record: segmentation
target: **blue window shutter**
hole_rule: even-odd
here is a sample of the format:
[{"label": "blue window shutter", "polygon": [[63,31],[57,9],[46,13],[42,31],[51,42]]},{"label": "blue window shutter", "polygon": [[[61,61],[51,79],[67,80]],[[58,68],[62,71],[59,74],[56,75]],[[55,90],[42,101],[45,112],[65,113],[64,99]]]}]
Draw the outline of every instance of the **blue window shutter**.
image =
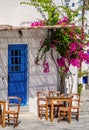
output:
[{"label": "blue window shutter", "polygon": [[72,7],[76,6],[75,5],[75,3],[72,3]]}]

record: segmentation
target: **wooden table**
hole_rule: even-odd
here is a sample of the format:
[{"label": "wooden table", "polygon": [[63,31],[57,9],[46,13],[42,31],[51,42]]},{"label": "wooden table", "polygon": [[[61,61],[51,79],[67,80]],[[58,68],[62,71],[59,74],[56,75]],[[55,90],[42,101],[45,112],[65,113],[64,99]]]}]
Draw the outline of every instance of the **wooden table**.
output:
[{"label": "wooden table", "polygon": [[6,105],[6,101],[0,100],[0,109],[2,105],[3,106],[2,117],[1,122],[1,126],[4,127],[5,127],[5,115]]},{"label": "wooden table", "polygon": [[[70,98],[72,97],[60,96],[56,96],[58,97],[47,97],[46,104],[46,116],[45,117],[47,121],[48,119],[48,107],[50,102],[51,107],[50,105],[51,109],[49,110],[51,110],[50,115],[51,113],[50,117],[50,121],[53,122],[54,118],[54,108],[55,102],[58,102],[59,105],[61,101],[62,103],[65,99]],[[69,113],[71,114],[71,112]],[[71,117],[71,115],[69,116]]]}]

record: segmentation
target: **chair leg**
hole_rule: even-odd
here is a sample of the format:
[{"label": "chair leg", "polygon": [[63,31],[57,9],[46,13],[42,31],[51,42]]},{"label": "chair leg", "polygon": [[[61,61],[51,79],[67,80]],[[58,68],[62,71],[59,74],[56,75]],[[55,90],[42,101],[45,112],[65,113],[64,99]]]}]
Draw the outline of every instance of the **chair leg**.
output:
[{"label": "chair leg", "polygon": [[54,113],[55,117],[58,117],[58,109],[59,107],[58,106],[54,106]]},{"label": "chair leg", "polygon": [[16,126],[18,126],[18,113],[16,116]]},{"label": "chair leg", "polygon": [[15,122],[15,114],[14,117],[14,127],[13,125],[14,129],[16,125]]},{"label": "chair leg", "polygon": [[41,109],[38,105],[38,118],[41,118]]},{"label": "chair leg", "polygon": [[38,116],[40,119],[40,108],[38,106]]},{"label": "chair leg", "polygon": [[76,116],[76,120],[79,121],[79,111],[78,111]]},{"label": "chair leg", "polygon": [[42,109],[42,108],[39,107],[38,110],[38,116],[41,120],[42,118],[42,111],[41,113]]},{"label": "chair leg", "polygon": [[60,122],[60,111],[58,111],[58,120],[56,121]]},{"label": "chair leg", "polygon": [[10,124],[9,114],[7,115],[8,117],[8,127]]},{"label": "chair leg", "polygon": [[70,123],[71,119],[69,111],[67,117],[68,123]]}]

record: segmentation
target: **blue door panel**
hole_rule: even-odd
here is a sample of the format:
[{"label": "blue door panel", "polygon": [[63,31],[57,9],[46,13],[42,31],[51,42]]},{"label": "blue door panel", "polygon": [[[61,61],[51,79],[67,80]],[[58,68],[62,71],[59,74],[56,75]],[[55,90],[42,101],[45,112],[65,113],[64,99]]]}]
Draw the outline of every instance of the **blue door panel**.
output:
[{"label": "blue door panel", "polygon": [[27,44],[12,44],[14,45],[9,45],[8,48],[8,96],[18,96],[22,98],[22,104],[25,105],[27,104]]},{"label": "blue door panel", "polygon": [[22,73],[10,73],[9,76],[9,80],[10,82],[21,81],[27,80],[27,74],[24,74],[24,72]]},{"label": "blue door panel", "polygon": [[83,76],[83,83],[86,84],[88,83],[88,76]]},{"label": "blue door panel", "polygon": [[[9,86],[10,90],[8,88],[9,94],[9,96],[18,96],[22,98],[22,104],[25,105],[27,101],[27,99],[26,88],[25,90],[23,86],[25,85],[23,84],[12,84]],[[19,85],[19,88],[15,87]],[[18,91],[17,92],[17,90],[18,90]]]}]

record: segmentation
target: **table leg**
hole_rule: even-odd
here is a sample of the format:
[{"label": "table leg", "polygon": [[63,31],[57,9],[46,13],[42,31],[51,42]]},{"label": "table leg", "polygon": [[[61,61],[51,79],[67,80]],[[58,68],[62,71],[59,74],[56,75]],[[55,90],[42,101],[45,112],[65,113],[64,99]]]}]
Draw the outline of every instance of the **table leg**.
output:
[{"label": "table leg", "polygon": [[48,101],[46,101],[46,114],[45,119],[48,120]]},{"label": "table leg", "polygon": [[71,122],[71,111],[70,109],[69,116],[69,122]]},{"label": "table leg", "polygon": [[5,127],[5,116],[6,104],[3,105],[3,109],[2,120],[2,127]]},{"label": "table leg", "polygon": [[1,104],[0,106],[0,123],[1,125],[2,117],[2,113]]},{"label": "table leg", "polygon": [[51,101],[51,114],[50,121],[53,122],[54,116],[54,108],[53,101]]}]

